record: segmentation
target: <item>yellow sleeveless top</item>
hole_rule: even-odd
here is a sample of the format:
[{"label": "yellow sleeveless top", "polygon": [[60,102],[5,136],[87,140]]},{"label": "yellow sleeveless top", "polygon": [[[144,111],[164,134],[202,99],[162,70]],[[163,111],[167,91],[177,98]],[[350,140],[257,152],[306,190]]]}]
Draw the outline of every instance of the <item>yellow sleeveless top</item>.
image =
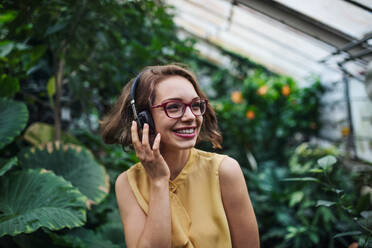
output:
[{"label": "yellow sleeveless top", "polygon": [[[223,205],[221,195],[218,170],[222,160],[227,156],[214,153],[211,153],[192,148],[186,165],[175,179],[169,182],[169,187],[171,214],[172,242],[172,247],[176,248],[227,248],[232,247],[228,224]],[[128,180],[137,201],[146,214],[148,213],[149,193],[149,182],[144,168],[141,163],[138,163],[127,170]]]}]

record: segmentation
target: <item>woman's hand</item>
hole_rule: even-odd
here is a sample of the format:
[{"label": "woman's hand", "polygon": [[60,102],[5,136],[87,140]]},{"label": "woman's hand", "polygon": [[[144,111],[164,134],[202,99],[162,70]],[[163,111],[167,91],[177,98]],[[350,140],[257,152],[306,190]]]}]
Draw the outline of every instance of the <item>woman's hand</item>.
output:
[{"label": "woman's hand", "polygon": [[160,139],[161,141],[160,133],[157,134],[153,144],[152,150],[149,143],[149,127],[147,123],[144,126],[142,136],[142,143],[139,139],[138,131],[137,127],[137,123],[133,120],[131,128],[131,136],[133,145],[136,152],[136,155],[141,162],[145,169],[147,174],[152,181],[166,180],[168,181],[170,177],[170,172],[167,164],[163,157],[160,153]]}]

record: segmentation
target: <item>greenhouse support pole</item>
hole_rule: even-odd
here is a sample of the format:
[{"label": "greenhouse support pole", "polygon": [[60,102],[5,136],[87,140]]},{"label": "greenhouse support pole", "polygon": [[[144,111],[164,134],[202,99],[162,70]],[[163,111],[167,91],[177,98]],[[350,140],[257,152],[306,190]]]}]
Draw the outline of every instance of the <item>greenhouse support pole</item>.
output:
[{"label": "greenhouse support pole", "polygon": [[350,98],[350,93],[349,80],[347,72],[341,63],[339,66],[343,74],[343,79],[345,90],[345,96],[347,111],[347,117],[349,129],[349,133],[347,137],[346,146],[346,154],[347,158],[356,158],[356,151],[354,141],[354,130],[352,118],[352,114]]}]

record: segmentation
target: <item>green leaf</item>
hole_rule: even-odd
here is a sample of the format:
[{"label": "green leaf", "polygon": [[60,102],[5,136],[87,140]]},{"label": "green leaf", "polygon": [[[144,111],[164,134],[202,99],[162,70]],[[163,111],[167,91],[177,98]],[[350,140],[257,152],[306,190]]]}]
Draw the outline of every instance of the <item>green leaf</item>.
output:
[{"label": "green leaf", "polygon": [[54,107],[54,102],[53,97],[56,91],[55,77],[52,77],[48,80],[47,85],[47,91],[50,103],[51,106]]},{"label": "green leaf", "polygon": [[289,206],[292,207],[298,203],[303,199],[304,195],[305,194],[301,191],[297,191],[293,193],[292,193],[290,197],[290,199]]},{"label": "green leaf", "polygon": [[309,235],[309,237],[314,244],[318,244],[319,242],[319,238],[317,234],[313,232],[311,232],[307,235]]},{"label": "green leaf", "polygon": [[359,214],[365,219],[371,218],[372,220],[372,211],[363,211]]},{"label": "green leaf", "polygon": [[328,155],[326,156],[321,158],[317,160],[317,162],[322,169],[327,170],[331,168],[337,161],[337,160],[334,156],[330,155]]},{"label": "green leaf", "polygon": [[51,98],[53,97],[56,91],[55,78],[54,76],[52,77],[48,80],[47,87],[48,96]]},{"label": "green leaf", "polygon": [[334,211],[330,208],[324,207],[320,207],[322,208],[318,208],[317,211],[319,215],[323,220],[323,223],[327,223],[328,226],[331,223],[336,223],[337,219],[335,216]]},{"label": "green leaf", "polygon": [[69,247],[90,248],[99,248],[106,247],[115,248],[126,247],[126,246],[114,244],[109,240],[104,239],[101,235],[96,233],[92,230],[84,228],[76,228],[63,235],[58,235],[54,233],[49,232],[50,237],[54,240],[54,243],[59,244],[63,246]]},{"label": "green leaf", "polygon": [[320,180],[316,178],[312,177],[304,177],[300,178],[285,178],[281,180],[284,181],[292,181],[305,182],[303,181],[307,182],[305,181],[314,182],[320,182]]},{"label": "green leaf", "polygon": [[45,36],[47,36],[58,32],[62,30],[68,23],[69,22],[63,21],[65,22],[60,22],[55,24],[55,25],[48,27],[47,32],[46,30]]},{"label": "green leaf", "polygon": [[358,212],[362,212],[363,210],[367,210],[369,207],[371,203],[370,204],[371,199],[370,194],[372,193],[368,193],[368,194],[361,195],[358,199],[357,202],[355,209]]},{"label": "green leaf", "polygon": [[1,41],[0,44],[0,57],[5,57],[12,51],[15,46],[14,42],[10,41]]},{"label": "green leaf", "polygon": [[24,248],[62,248],[53,244],[53,242],[49,236],[45,231],[46,229],[48,233],[48,229],[44,228],[40,228],[43,229],[39,231],[39,230],[29,234],[24,233],[16,235],[17,236],[12,237],[13,241],[17,244],[17,247]]},{"label": "green leaf", "polygon": [[323,206],[329,207],[335,205],[336,203],[337,202],[333,202],[324,200],[318,200],[316,206],[316,207]]},{"label": "green leaf", "polygon": [[90,151],[83,147],[70,144],[66,145],[61,145],[58,143],[48,143],[41,146],[32,148],[22,152],[22,153],[19,157],[21,166],[25,168],[43,168],[47,170],[51,170],[56,174],[62,176],[80,190],[89,200],[87,203],[89,205],[93,203],[97,204],[103,200],[109,191],[109,178],[103,166],[96,162]]},{"label": "green leaf", "polygon": [[7,177],[2,177],[0,181],[0,236],[9,235],[13,236],[22,233],[31,233],[41,227],[45,227],[55,231],[66,227],[70,228],[82,226],[86,220],[86,216],[85,207],[86,197],[68,182],[61,177],[57,176],[52,172],[39,169],[34,171],[29,169],[10,173]]},{"label": "green leaf", "polygon": [[[122,223],[120,222],[108,222],[102,225],[97,228],[97,232],[100,236],[106,240],[109,240],[115,244],[118,244],[122,246],[120,247],[124,247],[125,245],[125,241],[124,239]],[[120,214],[118,217],[119,221],[120,219]]]},{"label": "green leaf", "polygon": [[[53,126],[49,124],[39,122],[35,122],[27,128],[24,134],[24,139],[34,145],[38,145],[54,141],[54,134],[55,136],[54,126]],[[62,132],[61,133],[61,141],[64,143],[70,143],[78,145],[82,145],[81,144],[75,137],[68,133]]]},{"label": "green leaf", "polygon": [[2,74],[0,78],[0,97],[13,97],[20,89],[19,79],[12,77],[5,74]]},{"label": "green leaf", "polygon": [[17,16],[17,12],[15,11],[8,11],[4,13],[0,13],[0,24],[2,24],[13,21]]},{"label": "green leaf", "polygon": [[45,53],[47,49],[47,46],[43,45],[39,45],[34,47],[33,47],[30,52],[32,63],[33,64],[40,60],[40,59]]},{"label": "green leaf", "polygon": [[26,105],[23,103],[3,98],[0,98],[0,117],[1,115],[0,122],[0,149],[13,141],[14,137],[18,135],[23,130],[26,125],[28,118],[28,111]]},{"label": "green leaf", "polygon": [[322,169],[312,169],[310,170],[309,171],[309,172],[314,173],[322,173],[325,171]]},{"label": "green leaf", "polygon": [[335,238],[347,236],[353,236],[362,234],[362,232],[358,231],[348,231],[350,232],[345,232],[334,235],[333,238]]},{"label": "green leaf", "polygon": [[17,165],[18,160],[17,157],[13,157],[13,158],[3,161],[0,160],[1,161],[0,164],[0,176],[4,175],[6,172],[10,170],[13,166]]},{"label": "green leaf", "polygon": [[372,216],[370,216],[370,217],[357,220],[357,223],[360,225],[364,226],[366,228],[371,229],[372,227]]}]

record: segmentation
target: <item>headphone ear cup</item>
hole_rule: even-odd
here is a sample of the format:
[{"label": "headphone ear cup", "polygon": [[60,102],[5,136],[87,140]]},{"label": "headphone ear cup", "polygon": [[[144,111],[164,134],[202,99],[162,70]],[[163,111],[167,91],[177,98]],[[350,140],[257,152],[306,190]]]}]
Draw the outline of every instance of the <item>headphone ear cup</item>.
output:
[{"label": "headphone ear cup", "polygon": [[153,119],[151,113],[150,113],[147,111],[141,111],[138,115],[138,119],[140,123],[141,128],[143,128],[143,127],[146,122],[149,126],[150,135],[151,134],[155,134],[155,127]]}]

